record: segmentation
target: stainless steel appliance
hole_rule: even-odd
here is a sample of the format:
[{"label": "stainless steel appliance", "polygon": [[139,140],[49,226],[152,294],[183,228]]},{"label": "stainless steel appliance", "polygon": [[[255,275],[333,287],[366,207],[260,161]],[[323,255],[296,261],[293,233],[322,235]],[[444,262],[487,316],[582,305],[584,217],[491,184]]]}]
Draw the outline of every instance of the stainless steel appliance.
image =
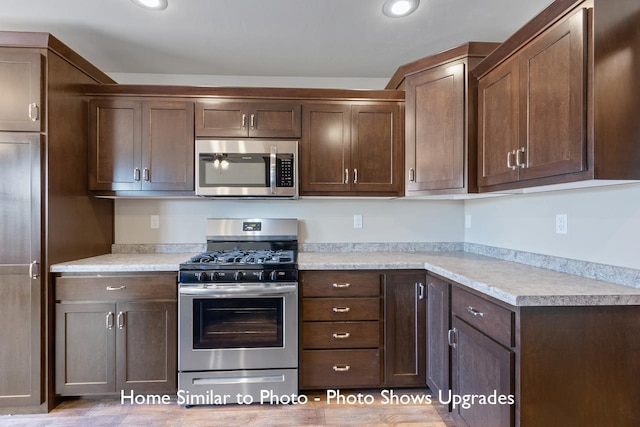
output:
[{"label": "stainless steel appliance", "polygon": [[196,194],[200,196],[272,198],[272,197],[291,198],[298,198],[298,140],[212,140],[196,139],[195,144],[195,164]]},{"label": "stainless steel appliance", "polygon": [[179,266],[179,319],[178,386],[180,391],[192,395],[231,395],[229,403],[235,403],[236,396],[257,402],[265,392],[278,396],[298,394],[298,318],[297,219],[207,219],[207,250]]}]

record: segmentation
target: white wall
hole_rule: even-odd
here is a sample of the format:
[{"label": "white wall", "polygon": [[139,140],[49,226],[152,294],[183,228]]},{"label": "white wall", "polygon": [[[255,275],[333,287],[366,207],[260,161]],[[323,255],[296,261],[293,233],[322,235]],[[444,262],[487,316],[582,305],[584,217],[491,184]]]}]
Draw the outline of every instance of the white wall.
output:
[{"label": "white wall", "polygon": [[[300,239],[300,243],[414,242],[462,242],[464,235],[463,218],[464,204],[458,201],[440,201],[353,199],[309,199],[273,201],[182,199],[116,199],[115,204],[115,244],[205,243],[205,218],[214,217],[289,217],[301,219]],[[363,218],[363,229],[353,229],[353,214],[361,214]],[[160,215],[160,229],[150,229],[150,215]]]},{"label": "white wall", "polygon": [[[471,228],[465,230],[465,241],[480,244],[625,267],[640,269],[640,183],[626,185],[510,196],[498,198],[465,201],[465,215],[471,215]],[[556,214],[568,214],[568,235],[555,234]]]}]

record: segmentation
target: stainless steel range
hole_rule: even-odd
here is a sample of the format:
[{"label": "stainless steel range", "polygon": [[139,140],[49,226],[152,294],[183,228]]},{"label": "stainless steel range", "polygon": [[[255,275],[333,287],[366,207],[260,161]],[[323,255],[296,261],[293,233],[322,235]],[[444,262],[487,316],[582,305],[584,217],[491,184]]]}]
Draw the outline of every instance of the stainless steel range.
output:
[{"label": "stainless steel range", "polygon": [[183,393],[193,395],[230,395],[228,403],[236,403],[237,395],[246,401],[258,402],[267,392],[277,396],[298,394],[298,322],[297,219],[208,219],[206,224],[207,250],[179,266],[179,325],[178,386]]}]

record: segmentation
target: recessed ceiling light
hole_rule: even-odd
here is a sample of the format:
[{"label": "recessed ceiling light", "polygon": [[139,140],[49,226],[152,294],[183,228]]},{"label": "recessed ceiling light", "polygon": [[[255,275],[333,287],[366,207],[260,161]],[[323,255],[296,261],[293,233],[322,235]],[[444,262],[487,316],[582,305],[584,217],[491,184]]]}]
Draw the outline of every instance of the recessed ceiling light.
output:
[{"label": "recessed ceiling light", "polygon": [[131,0],[137,5],[146,9],[155,10],[163,10],[167,8],[168,4],[168,0]]},{"label": "recessed ceiling light", "polygon": [[401,17],[406,16],[414,12],[418,8],[419,4],[419,0],[386,0],[383,6],[383,12],[386,16],[391,17]]}]

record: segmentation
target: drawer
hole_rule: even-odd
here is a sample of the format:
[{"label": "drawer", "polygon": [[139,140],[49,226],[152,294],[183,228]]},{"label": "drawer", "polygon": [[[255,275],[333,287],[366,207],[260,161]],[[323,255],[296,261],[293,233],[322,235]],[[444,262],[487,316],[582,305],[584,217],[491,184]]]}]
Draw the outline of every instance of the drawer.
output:
[{"label": "drawer", "polygon": [[493,339],[508,347],[514,347],[514,325],[515,313],[494,303],[456,287],[452,288],[452,314],[456,316],[487,335]]},{"label": "drawer", "polygon": [[302,318],[306,321],[338,321],[361,320],[380,320],[380,298],[375,298],[312,298],[304,299],[302,305]]},{"label": "drawer", "polygon": [[302,273],[302,293],[304,297],[328,297],[379,296],[380,292],[380,274],[377,272],[365,271],[360,272],[354,271],[341,272],[313,271],[306,271]]},{"label": "drawer", "polygon": [[376,321],[370,321],[368,322],[303,322],[302,331],[302,348],[307,349],[360,348],[378,348],[381,344],[381,339],[380,322]]},{"label": "drawer", "polygon": [[106,300],[111,301],[143,299],[148,300],[177,300],[177,275],[167,275],[129,276],[91,276],[57,277],[55,281],[55,297],[57,301],[88,301],[93,300],[102,301]]},{"label": "drawer", "polygon": [[327,388],[350,387],[362,387],[379,386],[381,382],[380,365],[380,351],[375,349],[367,350],[306,350],[302,352],[301,371],[301,388]]}]

